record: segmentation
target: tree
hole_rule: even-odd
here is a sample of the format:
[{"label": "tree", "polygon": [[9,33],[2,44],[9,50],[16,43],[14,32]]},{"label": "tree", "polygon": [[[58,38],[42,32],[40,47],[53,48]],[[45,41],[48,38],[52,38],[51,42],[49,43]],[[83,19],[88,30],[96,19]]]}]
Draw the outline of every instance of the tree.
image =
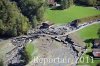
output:
[{"label": "tree", "polygon": [[71,7],[74,3],[74,0],[69,0],[70,5]]},{"label": "tree", "polygon": [[73,5],[73,2],[75,1],[71,0],[62,0],[61,2],[61,6],[63,10],[64,9],[68,8]]},{"label": "tree", "polygon": [[27,31],[29,28],[29,24],[30,26],[29,21],[26,17],[22,15],[15,2],[12,2],[8,0],[0,0],[0,26],[1,24],[0,29],[0,35],[11,36],[15,36],[20,35],[28,32]]},{"label": "tree", "polygon": [[97,4],[97,0],[79,0],[82,2],[88,5],[92,6],[96,6]]},{"label": "tree", "polygon": [[34,16],[33,19],[32,24],[32,28],[35,28],[37,26],[38,22],[36,16]]},{"label": "tree", "polygon": [[39,7],[41,8],[38,8],[36,15],[36,17],[38,21],[42,21],[43,20],[44,12],[45,11],[43,6]]},{"label": "tree", "polygon": [[97,34],[100,39],[100,27],[97,33]]},{"label": "tree", "polygon": [[68,0],[62,0],[61,2],[61,6],[63,10],[64,9],[68,8]]},{"label": "tree", "polygon": [[1,19],[0,22],[0,34],[4,33],[2,32],[3,30],[3,23]]},{"label": "tree", "polygon": [[100,6],[100,0],[97,0],[97,5]]},{"label": "tree", "polygon": [[100,66],[100,63],[99,63],[95,66]]},{"label": "tree", "polygon": [[0,66],[4,66],[3,63],[2,59],[1,61],[0,59]]},{"label": "tree", "polygon": [[[19,0],[19,1],[18,0],[13,0],[17,2],[18,6],[19,6],[23,14],[26,16],[26,15],[30,22],[31,22],[31,24],[33,24],[33,22],[36,22],[36,21],[34,21],[34,16],[36,17],[37,22],[41,22],[43,20],[44,10],[45,10],[45,0]],[[36,24],[34,23],[34,24]]]},{"label": "tree", "polygon": [[97,0],[87,0],[88,5],[96,6],[97,4]]},{"label": "tree", "polygon": [[30,26],[34,27],[40,22],[43,20],[43,16],[45,8],[44,9],[45,5],[45,0],[0,0],[0,35],[13,36],[21,35],[22,34],[26,34],[30,27]]}]

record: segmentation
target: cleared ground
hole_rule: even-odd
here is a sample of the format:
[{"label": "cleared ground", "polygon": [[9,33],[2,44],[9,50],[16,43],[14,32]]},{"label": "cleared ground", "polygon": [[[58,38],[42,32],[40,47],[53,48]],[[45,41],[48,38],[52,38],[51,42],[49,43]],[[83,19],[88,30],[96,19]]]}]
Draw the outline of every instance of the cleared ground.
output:
[{"label": "cleared ground", "polygon": [[72,42],[73,40],[75,44],[82,47],[86,47],[84,46],[86,45],[77,33],[76,32],[69,35],[69,36],[72,40]]},{"label": "cleared ground", "polygon": [[68,23],[76,19],[87,17],[92,16],[99,15],[100,13],[100,11],[93,8],[80,6],[72,6],[71,8],[64,10],[53,10],[47,9],[45,13],[45,17],[44,18],[48,21],[52,22],[56,24],[63,24]]},{"label": "cleared ground", "polygon": [[7,39],[9,40],[4,40],[0,42],[0,61],[1,59],[5,60],[6,54],[7,53],[13,49],[14,48],[16,47],[13,45],[12,46],[11,40]]},{"label": "cleared ground", "polygon": [[[43,63],[34,63],[34,59],[27,65],[25,66],[72,66],[73,62],[74,62],[74,58],[72,54],[70,53],[70,49],[69,48],[71,47],[68,47],[64,44],[62,42],[58,42],[54,40],[47,36],[45,37],[41,37],[38,39],[34,41],[33,40],[33,44],[35,44],[38,49],[38,53],[37,57],[39,57],[39,59],[38,60],[42,58],[44,58],[48,60],[50,59],[53,60],[59,58],[60,59],[59,64],[56,60],[56,62],[52,61],[54,62],[51,61],[51,63],[47,61],[45,61],[45,65],[43,61]],[[61,62],[62,59],[64,59],[65,63],[62,62],[64,61]],[[70,58],[69,62],[68,64],[68,60]]]}]

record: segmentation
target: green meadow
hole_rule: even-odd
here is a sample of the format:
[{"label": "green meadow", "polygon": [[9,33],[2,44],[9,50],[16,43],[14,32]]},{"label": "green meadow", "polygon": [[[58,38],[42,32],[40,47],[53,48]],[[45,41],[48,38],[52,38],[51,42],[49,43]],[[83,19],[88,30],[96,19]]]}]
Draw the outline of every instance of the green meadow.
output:
[{"label": "green meadow", "polygon": [[98,38],[98,37],[97,33],[100,27],[100,24],[94,24],[89,26],[85,28],[84,28],[77,32],[80,36],[81,38],[85,40],[86,39]]},{"label": "green meadow", "polygon": [[50,10],[49,8],[47,9],[46,10],[44,18],[48,21],[49,21],[56,24],[63,24],[68,23],[76,19],[83,18],[91,16],[99,15],[100,13],[100,11],[95,9],[91,7],[75,6],[70,7],[69,9],[61,10]]}]

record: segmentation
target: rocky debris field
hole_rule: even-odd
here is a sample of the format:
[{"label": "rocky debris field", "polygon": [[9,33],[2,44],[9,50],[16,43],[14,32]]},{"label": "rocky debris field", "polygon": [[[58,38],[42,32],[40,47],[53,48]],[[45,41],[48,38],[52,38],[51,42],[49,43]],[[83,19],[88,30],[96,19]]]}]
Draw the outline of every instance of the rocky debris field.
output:
[{"label": "rocky debris field", "polygon": [[82,24],[78,24],[77,27],[71,26],[70,24],[58,26],[53,26],[48,28],[42,29],[36,29],[30,30],[28,31],[28,35],[36,35],[34,34],[39,35],[52,35],[56,36],[57,34],[57,36],[61,35],[63,35],[61,36],[66,35],[67,32],[67,35],[71,33],[72,32],[79,30],[86,27],[87,26],[92,25],[90,24],[100,23],[100,20],[97,20],[95,21],[86,22]]},{"label": "rocky debris field", "polygon": [[[57,40],[56,38],[47,36],[43,37],[42,36],[40,37],[39,38],[35,40],[35,43],[33,40],[33,44],[37,44],[36,45],[38,49],[38,54],[39,52],[38,57],[41,58],[48,58],[46,59],[53,58],[51,59],[58,58],[65,59],[66,61],[67,62],[63,63],[47,63],[49,62],[45,63],[46,64],[44,65],[45,64],[43,63],[34,63],[34,59],[31,61],[32,62],[27,65],[28,66],[73,66],[71,65],[75,66],[77,63],[74,62],[77,61],[79,56],[78,54],[79,53],[75,51],[79,51],[75,49],[74,46],[71,45],[71,44],[64,41],[65,42],[61,41],[62,39]],[[71,61],[70,59],[68,64],[67,60],[69,59],[70,57]],[[81,53],[81,49],[79,52]]]},{"label": "rocky debris field", "polygon": [[[20,37],[12,38],[11,42],[14,47],[12,50],[6,53],[6,61],[4,62],[5,64],[5,66],[22,66],[26,65],[28,61],[27,59],[26,52],[25,54],[24,49],[27,43],[33,42],[34,44],[34,40],[37,40],[37,43],[36,44],[40,52],[39,53],[40,58],[53,58],[58,57],[63,58],[69,56],[71,59],[76,61],[76,63],[74,63],[71,61],[73,63],[68,64],[67,62],[68,65],[67,66],[73,66],[71,65],[75,66],[76,65],[79,58],[82,54],[85,51],[86,47],[81,45],[82,44],[79,44],[83,42],[77,42],[74,38],[73,40],[73,36],[70,35],[72,31],[73,34],[73,32],[85,27],[86,26],[96,23],[100,23],[98,22],[87,22],[89,23],[85,23],[80,25],[76,28],[71,27],[73,26],[68,25],[64,25],[56,27],[52,27],[45,29],[38,29],[30,30],[28,33],[28,35]],[[43,65],[36,63],[36,65],[30,65],[30,64],[34,64],[30,62],[29,65],[27,66],[43,66]],[[64,64],[53,64],[53,66],[66,66],[66,63]],[[50,66],[48,65],[52,66],[51,65],[47,63],[45,66]]]},{"label": "rocky debris field", "polygon": [[6,53],[6,57],[4,58],[6,58],[4,63],[5,65],[6,66],[23,66],[27,64],[28,60],[26,53],[24,49],[26,44],[31,41],[32,41],[38,37],[34,35],[35,36],[29,36],[17,37],[12,39],[11,42],[13,45],[14,46],[16,47],[14,48],[10,51]]},{"label": "rocky debris field", "polygon": [[[52,64],[54,66],[58,66],[58,65],[62,66],[62,65],[64,66],[69,65],[67,66],[75,65],[77,64],[73,62],[73,61],[77,61],[81,54],[81,52],[84,50],[78,50],[74,49],[77,47],[73,47],[75,46],[71,44],[74,42],[69,41],[71,42],[68,42],[70,38],[67,37],[69,36],[61,36],[63,37],[59,36],[61,37],[51,36],[52,37],[48,36],[43,36],[45,35],[41,36],[36,35],[34,36],[30,36],[32,37],[28,36],[16,38],[13,39],[12,42],[13,45],[16,46],[13,50],[7,53],[6,57],[8,60],[7,59],[6,64],[10,65],[8,66],[14,65],[12,66],[20,65],[24,66],[27,62],[26,58],[27,59],[27,57],[25,55],[25,53],[23,49],[26,43],[27,44],[29,42],[33,42],[33,44],[37,44],[36,45],[39,50],[39,57],[42,58],[59,58],[57,57],[61,58],[65,58],[70,57],[72,61],[69,62],[71,63],[66,63],[58,64],[60,63],[55,64],[55,63]],[[44,65],[42,65],[38,63],[30,63],[34,65],[30,65],[33,66],[35,65],[33,64],[37,64],[34,66],[42,66]],[[47,63],[45,66],[47,66],[51,65],[51,64]],[[76,46],[81,49],[85,49],[84,48]],[[34,41],[35,39],[36,40],[35,42],[37,43],[34,43]],[[21,58],[24,57],[23,59]]]}]

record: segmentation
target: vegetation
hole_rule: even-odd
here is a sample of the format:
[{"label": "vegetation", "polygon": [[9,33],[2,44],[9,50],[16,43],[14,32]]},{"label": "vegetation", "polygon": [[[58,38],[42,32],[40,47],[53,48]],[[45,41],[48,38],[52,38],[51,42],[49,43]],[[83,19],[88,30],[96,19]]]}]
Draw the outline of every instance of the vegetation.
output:
[{"label": "vegetation", "polygon": [[99,1],[100,2],[99,0],[78,0],[81,2],[87,5],[93,6],[100,5]]},{"label": "vegetation", "polygon": [[100,28],[99,28],[97,33],[100,39]]},{"label": "vegetation", "polygon": [[78,33],[82,39],[87,40],[85,39],[90,39],[94,38],[92,39],[99,38],[97,34],[100,27],[100,24],[95,24],[90,26],[89,26],[79,31],[78,32]]},{"label": "vegetation", "polygon": [[72,0],[62,0],[61,3],[61,7],[62,9],[66,9],[73,5],[74,1]]},{"label": "vegetation", "polygon": [[18,8],[14,2],[10,2],[9,0],[0,0],[0,35],[13,36],[15,36],[26,33],[29,27],[29,22],[27,18],[21,14],[19,10],[18,9]]},{"label": "vegetation", "polygon": [[[77,32],[83,40],[92,39],[98,38],[97,32],[98,34],[98,29],[100,28],[100,24],[94,24],[92,25],[87,27]],[[79,65],[87,65],[85,64],[92,66],[96,66],[100,61],[100,60],[93,59],[93,63],[92,60],[91,58],[90,58],[92,50],[92,48],[91,48],[93,44],[90,42],[85,44],[89,45],[88,46],[87,50],[83,55],[82,57],[84,58],[84,62],[82,63],[79,62],[78,66]],[[87,60],[87,56],[88,58],[88,63]]]},{"label": "vegetation", "polygon": [[[44,8],[44,3],[43,5],[44,0],[19,0],[21,1],[17,0],[11,0],[13,1],[7,0],[0,0],[0,35],[7,36],[17,36],[22,34],[26,34],[29,29],[32,25],[33,28],[37,23],[38,25],[38,22],[42,20]],[[17,5],[16,3],[17,1]]]},{"label": "vegetation", "polygon": [[25,50],[29,58],[29,60],[32,60],[33,57],[37,56],[38,50],[34,44],[30,43],[28,43],[25,48]]},{"label": "vegetation", "polygon": [[[80,61],[79,61],[77,66],[83,65],[96,66],[100,61],[99,59],[94,59],[89,56],[91,56],[92,48],[91,50],[92,45],[91,43],[87,50],[80,59]],[[81,59],[82,58],[84,59]],[[82,61],[82,62],[81,63],[81,61]]]},{"label": "vegetation", "polygon": [[100,14],[100,11],[98,10],[86,7],[78,6],[74,6],[72,7],[68,8],[70,9],[60,10],[53,10],[47,9],[45,13],[45,16],[44,16],[46,20],[47,20],[56,24],[63,24],[68,23],[74,20],[87,17],[92,16],[94,16]]},{"label": "vegetation", "polygon": [[[100,14],[100,11],[95,10],[95,9],[84,7],[79,6],[75,6],[71,7],[73,4],[77,4],[74,2],[76,1],[80,1],[79,0],[61,0],[60,2],[62,9],[66,9],[64,10],[51,10],[48,8],[47,10],[45,9],[47,6],[47,0],[0,0],[0,37],[1,35],[6,36],[17,36],[19,35],[26,34],[29,29],[29,28],[33,28],[37,26],[40,22],[44,21],[44,18],[42,17],[45,17],[45,20],[48,20],[57,24],[62,24],[70,22],[77,19],[86,17],[91,16],[92,16]],[[100,1],[96,0],[80,0],[82,2],[83,2],[87,4],[95,6],[99,4],[100,2]],[[77,2],[79,3],[81,2]],[[44,11],[46,10],[46,12]],[[68,8],[70,9],[67,9]]]},{"label": "vegetation", "polygon": [[75,19],[81,24],[85,22],[88,22],[98,20],[100,19],[100,15],[95,15],[97,16],[91,16],[79,19]]},{"label": "vegetation", "polygon": [[[43,20],[42,16],[43,18],[43,14],[45,9],[45,0],[13,0],[16,1],[21,10],[22,13],[26,16],[27,16],[27,17],[31,23],[33,28],[34,27],[36,26],[38,22],[42,21]],[[36,23],[36,24],[35,25],[35,23]]]},{"label": "vegetation", "polygon": [[0,66],[4,66],[3,63],[2,59],[1,61],[0,59]]}]

